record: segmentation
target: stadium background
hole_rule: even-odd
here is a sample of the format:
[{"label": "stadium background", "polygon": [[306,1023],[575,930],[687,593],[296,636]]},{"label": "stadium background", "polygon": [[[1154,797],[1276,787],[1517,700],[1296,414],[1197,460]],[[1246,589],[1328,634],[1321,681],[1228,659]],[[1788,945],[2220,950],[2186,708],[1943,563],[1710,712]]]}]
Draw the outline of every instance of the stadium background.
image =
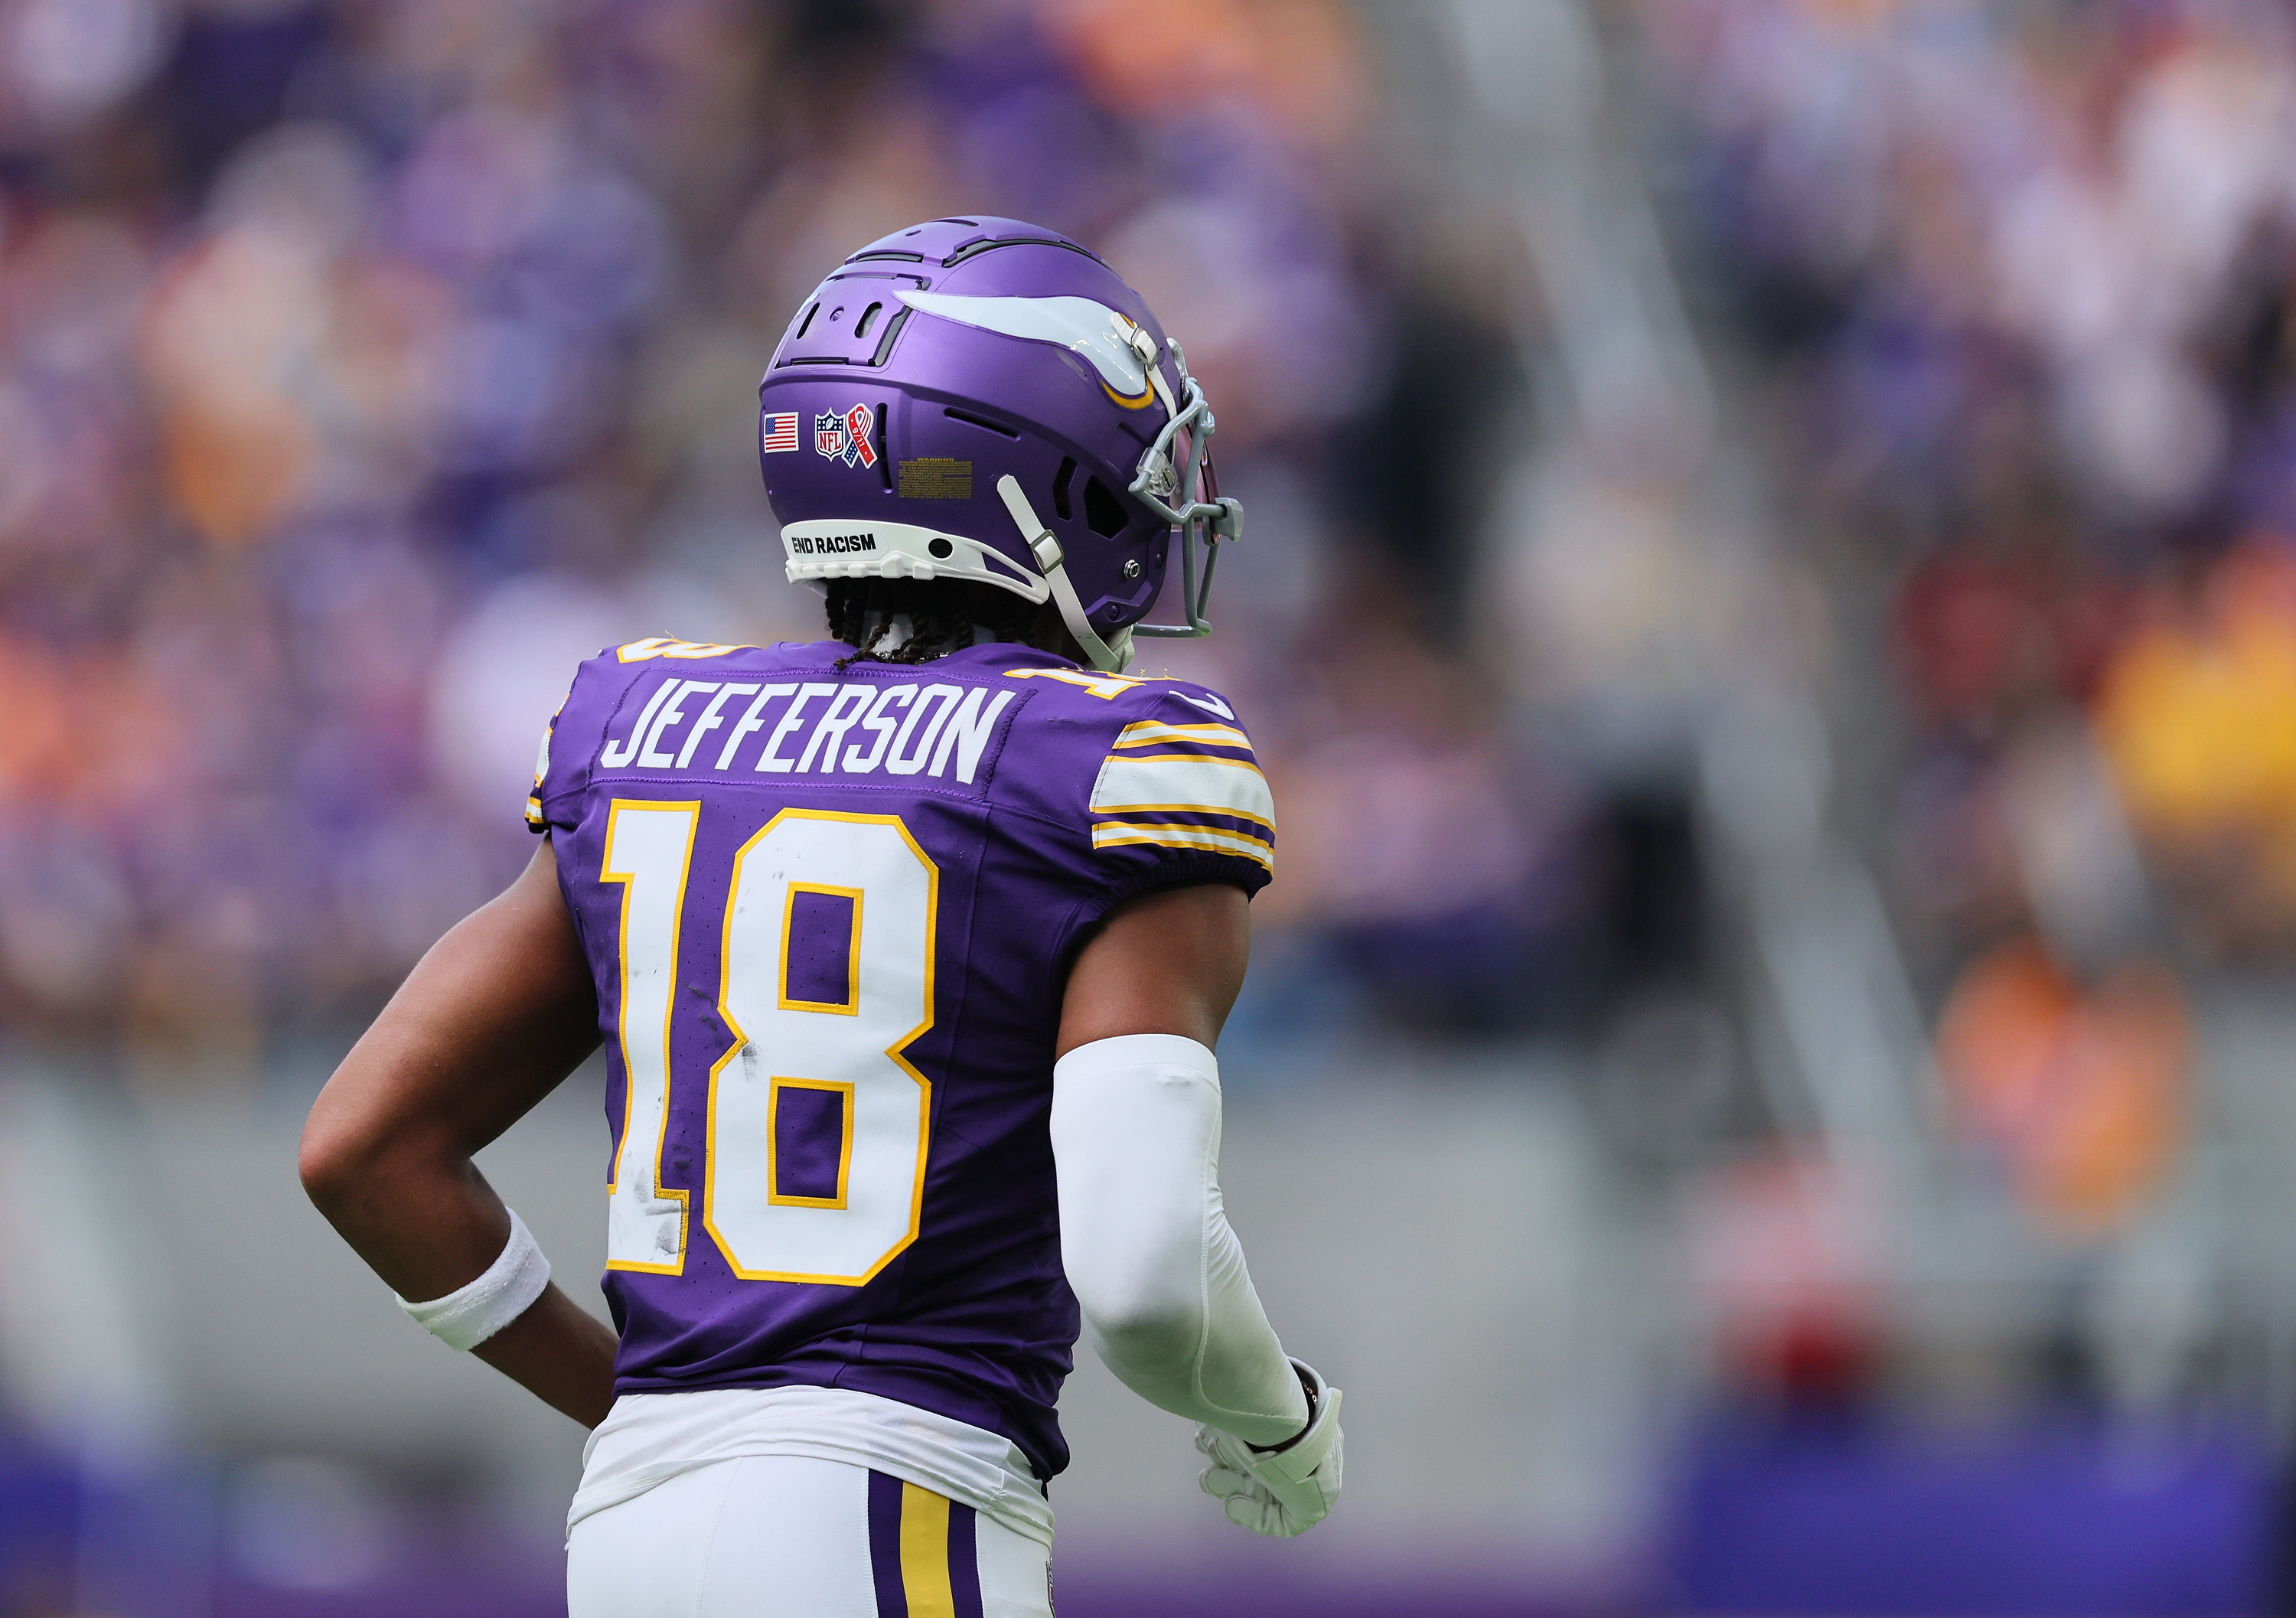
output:
[{"label": "stadium background", "polygon": [[[1678,1612],[2220,1614],[2278,1609],[2296,1377],[2296,30],[2269,0],[968,0],[738,4],[730,0],[0,0],[0,1612],[36,1618],[550,1614],[577,1432],[406,1325],[295,1189],[291,1138],[330,1064],[427,942],[518,868],[532,740],[581,655],[645,634],[744,641],[817,635],[816,598],[782,583],[753,454],[755,381],[791,308],[843,252],[915,218],[975,209],[1032,218],[1095,244],[1183,339],[1219,409],[1222,480],[1250,510],[1203,644],[1151,645],[1144,661],[1223,688],[1251,724],[1283,808],[1282,880],[1259,901],[1253,975],[1225,1045],[1232,1205],[1277,1322],[1350,1393],[1348,1499],[1308,1540],[1246,1542],[1193,1494],[1185,1431],[1079,1370],[1058,1574],[1072,1614]],[[594,1071],[488,1155],[577,1290],[602,1252]]]}]

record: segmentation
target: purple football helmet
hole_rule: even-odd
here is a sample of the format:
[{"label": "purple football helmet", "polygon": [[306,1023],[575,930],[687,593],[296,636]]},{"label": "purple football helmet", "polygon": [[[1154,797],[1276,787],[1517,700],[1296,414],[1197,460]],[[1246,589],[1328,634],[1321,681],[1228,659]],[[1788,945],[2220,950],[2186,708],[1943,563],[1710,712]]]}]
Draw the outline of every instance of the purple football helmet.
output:
[{"label": "purple football helmet", "polygon": [[[1087,250],[1056,233],[1013,219],[938,219],[890,235],[850,256],[799,308],[761,384],[760,463],[793,583],[867,577],[970,579],[995,585],[1037,603],[1050,598],[1095,667],[1113,673],[1130,661],[1132,635],[1201,636],[1218,543],[1241,537],[1241,504],[1218,495],[1209,451],[1215,423],[1205,396],[1142,298]],[[1141,624],[1161,587],[1173,532],[1179,531],[1185,625]]]}]

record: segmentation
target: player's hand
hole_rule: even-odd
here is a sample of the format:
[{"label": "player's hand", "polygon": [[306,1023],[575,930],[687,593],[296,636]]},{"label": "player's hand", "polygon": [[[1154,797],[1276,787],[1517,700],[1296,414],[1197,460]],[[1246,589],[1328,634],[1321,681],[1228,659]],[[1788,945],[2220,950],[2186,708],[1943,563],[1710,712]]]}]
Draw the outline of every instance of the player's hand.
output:
[{"label": "player's hand", "polygon": [[1199,1479],[1203,1491],[1223,1501],[1227,1520],[1268,1537],[1291,1537],[1305,1532],[1326,1516],[1341,1491],[1342,1454],[1339,1390],[1329,1387],[1313,1368],[1295,1359],[1293,1363],[1308,1390],[1313,1413],[1307,1429],[1282,1450],[1256,1450],[1234,1435],[1206,1425],[1199,1428],[1195,1445],[1212,1463]]}]

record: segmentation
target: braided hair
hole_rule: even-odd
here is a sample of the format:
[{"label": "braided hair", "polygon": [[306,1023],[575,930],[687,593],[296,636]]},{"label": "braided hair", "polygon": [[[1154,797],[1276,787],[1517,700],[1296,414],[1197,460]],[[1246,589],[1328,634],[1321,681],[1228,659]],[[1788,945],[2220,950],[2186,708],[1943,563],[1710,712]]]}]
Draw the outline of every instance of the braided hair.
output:
[{"label": "braided hair", "polygon": [[827,583],[826,614],[830,636],[857,649],[835,665],[839,672],[858,661],[914,665],[986,640],[1031,643],[1037,635],[1039,612],[1037,605],[1012,592],[971,580],[866,578],[832,579]]}]

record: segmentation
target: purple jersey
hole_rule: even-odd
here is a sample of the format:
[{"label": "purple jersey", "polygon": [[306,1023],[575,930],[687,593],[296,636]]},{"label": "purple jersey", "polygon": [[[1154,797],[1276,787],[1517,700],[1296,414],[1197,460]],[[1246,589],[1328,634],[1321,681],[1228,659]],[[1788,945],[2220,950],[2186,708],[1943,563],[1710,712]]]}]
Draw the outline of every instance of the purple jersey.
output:
[{"label": "purple jersey", "polygon": [[592,965],[610,1066],[609,1302],[620,1333],[618,1392],[816,1385],[878,1393],[1004,1434],[1048,1478],[1067,1462],[1054,1409],[1078,1323],[1062,1267],[1048,1120],[1054,1041],[1066,969],[1085,931],[1128,894],[1211,881],[1257,891],[1272,871],[1272,804],[1246,737],[1226,702],[1200,686],[1082,673],[1063,659],[1006,643],[976,646],[921,665],[835,664],[849,649],[836,642],[741,648],[654,639],[612,650],[585,664],[551,729],[528,820],[554,836],[562,886]]}]

